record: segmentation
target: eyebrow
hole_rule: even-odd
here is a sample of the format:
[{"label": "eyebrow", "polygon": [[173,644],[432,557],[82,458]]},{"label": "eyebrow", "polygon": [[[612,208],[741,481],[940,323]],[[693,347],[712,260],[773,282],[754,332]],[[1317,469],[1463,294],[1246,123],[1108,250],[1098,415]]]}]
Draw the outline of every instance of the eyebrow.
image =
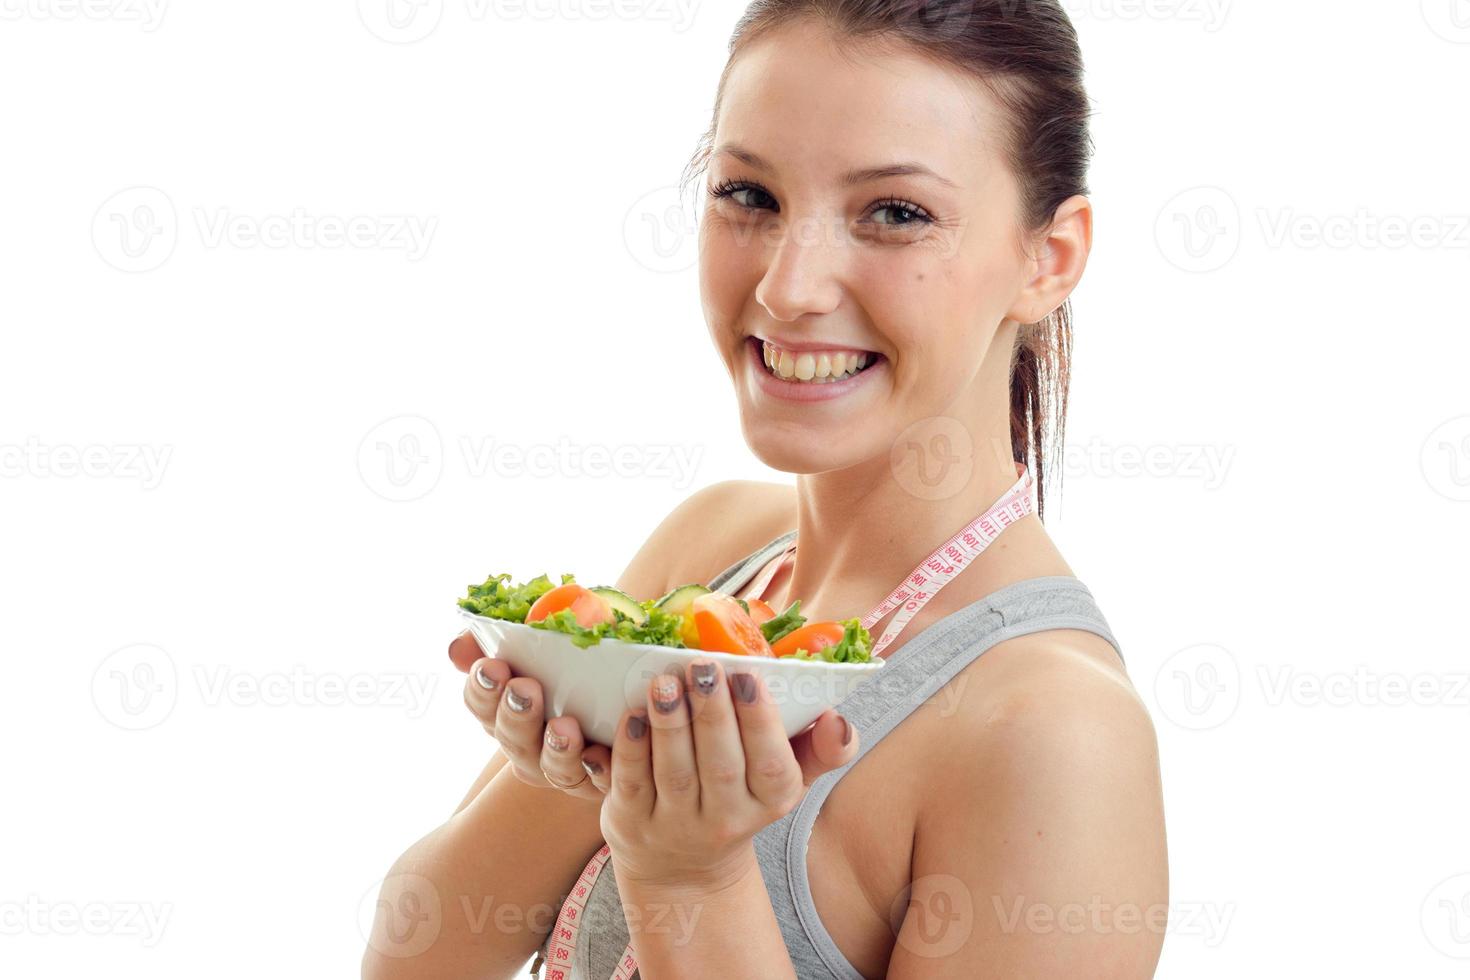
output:
[{"label": "eyebrow", "polygon": [[[901,162],[879,166],[849,170],[841,178],[843,186],[852,186],[877,179],[900,176],[922,176],[934,179],[950,187],[958,189],[958,185],[924,165],[916,162]],[[774,168],[757,154],[737,144],[725,144],[715,150],[716,155],[723,153],[730,155],[752,167],[769,171]]]}]

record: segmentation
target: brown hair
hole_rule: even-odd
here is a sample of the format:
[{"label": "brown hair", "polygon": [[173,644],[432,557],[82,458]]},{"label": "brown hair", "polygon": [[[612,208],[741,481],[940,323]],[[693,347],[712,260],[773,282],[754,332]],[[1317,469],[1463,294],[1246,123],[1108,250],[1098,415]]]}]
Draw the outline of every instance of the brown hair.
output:
[{"label": "brown hair", "polygon": [[[986,85],[1008,113],[1007,157],[1022,187],[1022,226],[1031,233],[1048,226],[1060,205],[1074,195],[1087,193],[1086,172],[1093,145],[1087,128],[1090,109],[1083,83],[1083,64],[1075,30],[1059,0],[753,0],[737,24],[729,43],[729,57],[718,86],[714,119],[732,63],[741,48],[774,29],[803,17],[821,17],[841,39],[904,45],[972,75]],[[1042,321],[1021,326],[1013,352],[1010,391],[1010,433],[1013,458],[1030,466],[1037,481],[1038,512],[1044,514],[1044,486],[1060,456],[1064,434],[1072,340],[1071,304],[1066,302]],[[684,185],[708,163],[715,127],[713,120],[685,171]]]}]

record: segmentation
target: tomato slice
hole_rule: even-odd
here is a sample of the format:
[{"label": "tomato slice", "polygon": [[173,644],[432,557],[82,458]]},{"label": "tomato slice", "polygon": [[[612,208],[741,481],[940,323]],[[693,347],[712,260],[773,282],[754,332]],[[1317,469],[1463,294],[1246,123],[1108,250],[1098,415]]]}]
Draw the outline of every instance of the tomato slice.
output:
[{"label": "tomato slice", "polygon": [[803,649],[810,653],[814,653],[828,646],[835,645],[841,641],[845,632],[843,624],[833,621],[824,621],[805,625],[778,639],[772,646],[773,653],[779,657],[792,655],[799,649]]},{"label": "tomato slice", "polygon": [[773,608],[761,599],[755,598],[745,600],[750,609],[750,614],[758,625],[775,618],[776,614]]},{"label": "tomato slice", "polygon": [[772,657],[773,653],[758,625],[749,613],[742,609],[734,597],[720,593],[709,593],[695,598],[691,608],[699,639],[699,650],[754,656]]},{"label": "tomato slice", "polygon": [[605,599],[577,583],[568,583],[552,588],[533,603],[526,617],[527,622],[539,621],[552,614],[569,608],[578,625],[587,628],[606,622],[612,622],[614,618],[611,606]]}]

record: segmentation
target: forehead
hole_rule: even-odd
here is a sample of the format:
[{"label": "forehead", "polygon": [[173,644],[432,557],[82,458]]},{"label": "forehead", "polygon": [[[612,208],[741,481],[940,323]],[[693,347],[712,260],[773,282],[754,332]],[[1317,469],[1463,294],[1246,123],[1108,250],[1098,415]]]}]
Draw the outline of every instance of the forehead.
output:
[{"label": "forehead", "polygon": [[716,125],[716,146],[735,142],[773,164],[783,175],[825,177],[850,169],[901,160],[922,163],[962,187],[976,187],[998,159],[999,109],[979,80],[911,50],[859,41],[839,46],[828,28],[814,21],[802,21],[779,28],[742,50],[729,70]]}]

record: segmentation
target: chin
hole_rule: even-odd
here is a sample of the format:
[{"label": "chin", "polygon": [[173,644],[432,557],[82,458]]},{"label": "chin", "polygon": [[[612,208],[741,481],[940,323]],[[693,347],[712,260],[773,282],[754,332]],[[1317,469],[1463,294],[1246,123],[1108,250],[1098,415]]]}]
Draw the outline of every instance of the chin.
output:
[{"label": "chin", "polygon": [[778,425],[769,420],[757,420],[742,412],[742,434],[752,453],[765,465],[777,471],[795,474],[813,474],[842,469],[857,464],[867,458],[863,453],[866,447],[853,437],[855,432],[863,431],[862,427],[854,425],[814,425],[797,428],[788,423]]}]

